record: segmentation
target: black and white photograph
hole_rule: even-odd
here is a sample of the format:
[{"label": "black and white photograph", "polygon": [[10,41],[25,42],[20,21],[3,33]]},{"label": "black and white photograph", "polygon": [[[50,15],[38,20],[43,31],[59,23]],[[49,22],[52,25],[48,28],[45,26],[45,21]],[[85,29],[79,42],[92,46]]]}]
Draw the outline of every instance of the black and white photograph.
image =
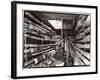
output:
[{"label": "black and white photograph", "polygon": [[13,0],[11,9],[12,11],[12,41],[11,66],[11,77],[15,79],[18,78],[30,78],[41,77],[60,76],[76,75],[93,74],[97,74],[97,6],[79,5],[59,4],[48,3],[44,3],[26,2],[14,1]]},{"label": "black and white photograph", "polygon": [[91,57],[90,49],[91,37],[91,16],[90,14],[70,13],[60,13],[44,12],[40,12],[30,11],[24,10],[24,22],[23,39],[24,40],[23,43],[24,46],[23,51],[23,68],[30,68],[54,67],[60,67],[58,66],[65,67],[84,66],[89,66],[91,61],[90,57]]}]

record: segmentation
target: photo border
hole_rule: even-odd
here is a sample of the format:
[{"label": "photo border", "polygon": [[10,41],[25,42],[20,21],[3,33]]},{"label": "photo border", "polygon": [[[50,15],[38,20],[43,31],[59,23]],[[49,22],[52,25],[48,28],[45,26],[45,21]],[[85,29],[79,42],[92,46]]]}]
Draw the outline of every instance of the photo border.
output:
[{"label": "photo border", "polygon": [[[49,3],[45,3],[35,2],[31,2],[17,1],[12,1],[11,4],[11,78],[15,79],[26,78],[31,78],[46,77],[61,76],[73,75],[77,75],[90,74],[97,74],[98,72],[98,47],[97,43],[98,45],[98,39],[97,41],[98,37],[98,30],[97,32],[98,28],[98,7],[97,6],[93,6],[81,5],[77,5],[67,4],[63,4]],[[91,72],[77,73],[70,73],[66,74],[68,73],[63,74],[59,74],[45,75],[41,75],[33,76],[35,75],[31,76],[17,76],[17,64],[16,66],[17,62],[17,4],[27,4],[42,5],[56,6],[69,7],[73,7],[88,8],[94,8],[96,10],[96,14],[95,19],[96,17],[95,21],[96,19],[96,36],[95,34],[96,40],[96,62],[95,67],[96,65],[96,71],[95,72]]]}]

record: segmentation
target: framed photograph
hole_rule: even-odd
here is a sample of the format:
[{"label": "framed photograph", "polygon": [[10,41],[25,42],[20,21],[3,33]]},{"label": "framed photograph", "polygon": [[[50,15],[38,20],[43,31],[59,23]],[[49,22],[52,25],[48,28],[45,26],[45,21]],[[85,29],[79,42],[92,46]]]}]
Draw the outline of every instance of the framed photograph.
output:
[{"label": "framed photograph", "polygon": [[62,4],[46,3],[29,2],[13,1],[11,4],[11,9],[12,13],[11,14],[12,30],[11,34],[12,38],[11,43],[12,41],[11,67],[11,77],[15,79],[20,78],[31,78],[40,77],[61,76],[73,75],[88,74],[96,74],[97,72],[97,6],[77,5]]}]

